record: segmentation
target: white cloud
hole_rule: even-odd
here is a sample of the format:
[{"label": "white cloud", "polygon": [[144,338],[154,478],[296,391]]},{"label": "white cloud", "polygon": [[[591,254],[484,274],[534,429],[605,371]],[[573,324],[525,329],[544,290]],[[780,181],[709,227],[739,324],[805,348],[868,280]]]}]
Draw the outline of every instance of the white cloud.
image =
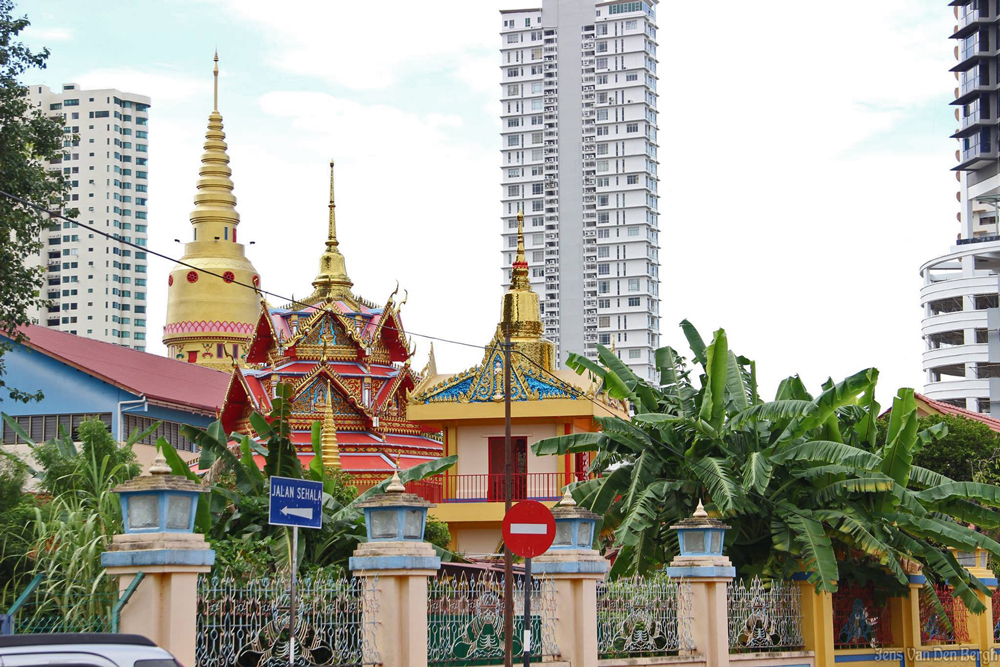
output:
[{"label": "white cloud", "polygon": [[[281,12],[275,12],[273,3],[262,0],[230,0],[228,6],[234,16],[258,28],[266,28],[268,39],[267,49],[272,51],[275,64],[283,70],[356,89],[383,88],[399,82],[403,73],[428,74],[427,63],[433,63],[433,69],[448,72],[462,67],[465,53],[470,50],[496,51],[500,24],[498,8],[512,3],[441,1],[431,6],[406,0],[383,0],[374,13],[372,4],[361,2],[286,3]],[[524,5],[524,0],[516,0],[514,6]]]}]

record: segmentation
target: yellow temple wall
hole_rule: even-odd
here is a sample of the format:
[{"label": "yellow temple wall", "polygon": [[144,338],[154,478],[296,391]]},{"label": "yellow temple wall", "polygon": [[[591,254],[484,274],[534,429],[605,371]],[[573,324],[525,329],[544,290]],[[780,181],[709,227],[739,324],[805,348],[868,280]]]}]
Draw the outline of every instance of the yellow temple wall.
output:
[{"label": "yellow temple wall", "polygon": [[[489,437],[505,437],[504,424],[495,425],[457,426],[457,446],[458,461],[454,470],[454,475],[489,474]],[[547,423],[530,424],[516,423],[512,425],[512,437],[527,437],[527,473],[559,473],[562,457],[552,456],[536,456],[531,450],[531,446],[537,441],[561,434],[557,424]]]}]

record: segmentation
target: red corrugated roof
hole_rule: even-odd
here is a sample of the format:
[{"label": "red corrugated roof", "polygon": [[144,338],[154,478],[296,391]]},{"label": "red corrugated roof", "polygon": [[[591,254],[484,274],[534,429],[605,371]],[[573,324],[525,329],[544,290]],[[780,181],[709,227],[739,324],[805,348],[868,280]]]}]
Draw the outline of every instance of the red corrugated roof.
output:
[{"label": "red corrugated roof", "polygon": [[1000,432],[1000,420],[985,414],[973,412],[947,403],[931,399],[919,393],[915,393],[915,397],[918,401],[922,401],[935,410],[943,414],[965,417],[985,424],[992,430],[996,432]]},{"label": "red corrugated roof", "polygon": [[145,395],[150,401],[194,409],[214,415],[222,405],[230,379],[230,374],[164,357],[33,325],[20,328],[25,337],[24,345],[104,381],[133,393]]}]

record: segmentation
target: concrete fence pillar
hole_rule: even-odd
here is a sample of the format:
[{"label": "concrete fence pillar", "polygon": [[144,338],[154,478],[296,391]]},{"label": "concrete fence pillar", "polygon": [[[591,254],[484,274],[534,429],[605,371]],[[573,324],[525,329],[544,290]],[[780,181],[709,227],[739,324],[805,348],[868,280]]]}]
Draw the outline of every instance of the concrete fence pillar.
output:
[{"label": "concrete fence pillar", "polygon": [[[985,607],[985,611],[980,615],[969,613],[962,602],[956,602],[956,614],[961,607],[961,612],[967,615],[966,619],[969,632],[969,641],[980,649],[981,662],[988,663],[993,661],[994,625],[997,619],[994,618],[992,606],[992,596],[976,591],[977,598]],[[988,565],[989,553],[978,547],[972,554],[955,554],[961,557],[966,570],[978,579],[992,591],[996,591],[998,580]]]},{"label": "concrete fence pillar", "polygon": [[559,647],[562,659],[574,667],[598,667],[597,618],[597,583],[605,577],[608,563],[596,550],[588,549],[560,550],[554,549],[532,560],[532,573],[554,580],[555,610],[556,619],[554,631],[556,643]]},{"label": "concrete fence pillar", "polygon": [[729,622],[728,615],[728,585],[735,577],[735,570],[729,558],[723,554],[725,533],[730,527],[716,519],[710,518],[700,501],[696,510],[692,516],[671,527],[678,532],[680,554],[671,561],[667,569],[668,576],[673,579],[683,579],[690,584],[688,591],[681,594],[690,595],[687,606],[692,618],[691,627],[695,651],[702,654],[710,667],[728,667],[730,660]]},{"label": "concrete fence pillar", "polygon": [[170,652],[184,665],[195,666],[196,644],[198,575],[210,571],[215,561],[215,552],[209,548],[204,536],[193,532],[199,496],[207,492],[207,487],[172,473],[161,453],[155,459],[147,475],[135,477],[112,490],[120,496],[124,533],[114,536],[107,552],[102,553],[102,563],[108,574],[119,576],[120,594],[124,594],[140,571],[144,577],[121,612],[119,618],[119,631],[143,635]]},{"label": "concrete fence pillar", "polygon": [[[364,589],[366,598],[364,624],[374,629],[374,647],[378,653],[382,667],[427,667],[428,625],[427,601],[428,591],[428,577],[435,576],[440,568],[440,559],[430,544],[423,542],[395,541],[376,541],[360,544],[350,561],[350,567],[355,575],[367,579]],[[377,585],[371,586],[373,578],[377,578]]]},{"label": "concrete fence pillar", "polygon": [[145,636],[175,656],[181,664],[195,666],[198,575],[210,571],[215,559],[215,552],[208,547],[203,535],[190,533],[116,534],[108,552],[102,553],[102,563],[108,574],[119,577],[119,593],[123,594],[141,570],[144,577],[120,613],[119,632]]},{"label": "concrete fence pillar", "polygon": [[832,593],[825,591],[817,592],[814,584],[808,581],[808,573],[801,573],[793,577],[799,587],[802,618],[802,631],[805,650],[814,652],[817,667],[834,667],[834,630]]}]

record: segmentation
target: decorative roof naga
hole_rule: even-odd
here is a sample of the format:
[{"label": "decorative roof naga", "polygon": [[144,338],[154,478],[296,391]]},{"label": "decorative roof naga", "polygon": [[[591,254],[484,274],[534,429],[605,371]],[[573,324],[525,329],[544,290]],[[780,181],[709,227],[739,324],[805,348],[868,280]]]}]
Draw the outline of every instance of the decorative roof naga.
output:
[{"label": "decorative roof naga", "polygon": [[247,349],[246,368],[235,367],[220,416],[226,430],[255,435],[248,418],[253,411],[268,415],[278,383],[291,384],[292,440],[304,461],[312,458],[311,424],[322,421],[322,456],[325,466],[350,472],[359,486],[380,481],[397,465],[404,468],[441,456],[442,444],[426,428],[407,420],[406,397],[420,379],[410,366],[413,350],[402,325],[400,310],[406,298],[397,303],[398,286],[381,307],[354,294],[336,234],[333,161],[331,164],[328,234],[311,296],[280,308],[270,307],[264,300]]}]

